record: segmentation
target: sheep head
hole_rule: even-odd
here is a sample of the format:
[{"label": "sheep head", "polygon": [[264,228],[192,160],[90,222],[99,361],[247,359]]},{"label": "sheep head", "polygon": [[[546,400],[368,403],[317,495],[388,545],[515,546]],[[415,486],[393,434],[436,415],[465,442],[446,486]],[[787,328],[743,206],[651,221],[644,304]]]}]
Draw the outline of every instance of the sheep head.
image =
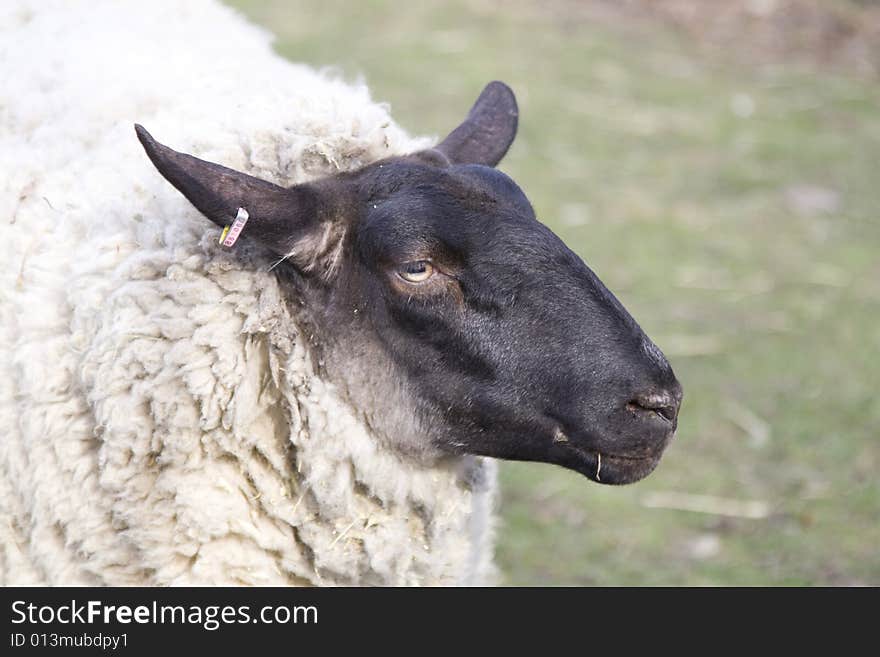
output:
[{"label": "sheep head", "polygon": [[538,219],[525,195],[513,180],[494,168],[507,151],[516,133],[518,113],[514,95],[506,85],[494,81],[482,92],[465,121],[435,148],[374,163],[361,169],[286,188],[175,151],[158,143],[139,125],[137,135],[158,171],[215,224],[228,226],[241,206],[251,217],[242,238],[260,243],[280,264],[273,270],[317,340],[325,375],[342,388],[379,439],[415,458],[429,460],[460,453],[559,464],[603,483],[631,483],[651,473],[675,431],[682,392],[668,361],[586,264]]}]

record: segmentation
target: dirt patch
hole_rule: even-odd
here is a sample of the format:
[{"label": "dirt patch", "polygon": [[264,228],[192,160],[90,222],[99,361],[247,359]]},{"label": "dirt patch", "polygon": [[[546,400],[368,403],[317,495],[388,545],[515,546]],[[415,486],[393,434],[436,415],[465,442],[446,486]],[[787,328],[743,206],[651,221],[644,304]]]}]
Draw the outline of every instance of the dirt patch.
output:
[{"label": "dirt patch", "polygon": [[[789,65],[824,68],[869,77],[880,77],[880,0],[550,0],[533,7],[543,13],[549,12],[566,21],[579,20],[638,29],[660,26],[673,30],[701,47],[717,51],[719,55],[731,57],[754,64]],[[514,4],[537,4],[533,0]]]}]

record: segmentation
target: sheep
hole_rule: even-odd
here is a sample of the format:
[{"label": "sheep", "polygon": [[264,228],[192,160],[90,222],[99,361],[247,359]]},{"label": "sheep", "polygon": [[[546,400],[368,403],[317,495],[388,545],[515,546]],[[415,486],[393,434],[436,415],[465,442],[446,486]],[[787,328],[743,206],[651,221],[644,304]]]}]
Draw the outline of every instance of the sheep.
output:
[{"label": "sheep", "polygon": [[[5,3],[0,11],[0,61],[16,74],[2,92],[2,272],[0,411],[0,580],[5,584],[140,585],[458,585],[493,583],[493,512],[497,486],[495,457],[556,463],[603,483],[629,483],[652,472],[675,429],[682,391],[666,359],[590,269],[538,220],[520,187],[495,168],[515,136],[518,112],[511,89],[499,82],[488,84],[463,123],[440,142],[408,136],[365,88],[285,61],[271,52],[269,37],[227,8],[207,0],[195,3],[154,2],[131,11],[112,2],[92,2],[87,13],[65,3]],[[248,220],[234,244],[220,246],[235,218]]]}]

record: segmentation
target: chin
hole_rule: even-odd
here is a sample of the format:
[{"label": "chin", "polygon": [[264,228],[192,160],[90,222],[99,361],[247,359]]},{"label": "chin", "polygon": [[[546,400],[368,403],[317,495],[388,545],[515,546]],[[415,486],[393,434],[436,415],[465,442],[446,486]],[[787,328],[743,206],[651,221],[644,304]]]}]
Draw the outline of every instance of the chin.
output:
[{"label": "chin", "polygon": [[595,482],[608,485],[623,485],[637,482],[652,473],[661,460],[662,451],[651,455],[629,456],[596,451],[566,443],[554,446],[551,462],[576,471]]}]

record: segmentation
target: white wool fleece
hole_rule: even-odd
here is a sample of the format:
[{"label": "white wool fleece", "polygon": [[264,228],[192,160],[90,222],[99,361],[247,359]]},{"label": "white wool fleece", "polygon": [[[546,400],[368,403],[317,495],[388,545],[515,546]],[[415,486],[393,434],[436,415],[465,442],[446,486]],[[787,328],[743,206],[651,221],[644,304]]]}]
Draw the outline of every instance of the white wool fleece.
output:
[{"label": "white wool fleece", "polygon": [[236,248],[230,253],[217,245],[219,231],[155,171],[135,137],[132,124],[138,121],[169,146],[286,186],[430,145],[403,133],[361,85],[350,85],[285,61],[271,51],[268,35],[227,8],[208,0],[137,3],[5,0],[0,7],[0,156],[0,511],[0,583],[140,585],[207,584],[479,584],[491,577],[491,509],[495,486],[494,463],[476,458],[453,459],[433,467],[415,465],[382,448],[335,389],[312,372],[307,336],[299,336],[272,273],[247,267]]}]

